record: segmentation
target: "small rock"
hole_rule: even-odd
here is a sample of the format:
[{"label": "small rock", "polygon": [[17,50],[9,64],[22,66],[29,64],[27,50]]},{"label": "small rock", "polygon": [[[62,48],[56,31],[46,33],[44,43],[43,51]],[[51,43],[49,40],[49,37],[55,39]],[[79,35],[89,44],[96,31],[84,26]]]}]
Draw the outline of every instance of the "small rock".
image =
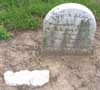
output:
[{"label": "small rock", "polygon": [[30,71],[26,70],[22,70],[18,72],[13,73],[15,72],[9,71],[5,72],[4,75],[4,79],[6,84],[11,86],[24,85],[31,85],[35,87],[44,85],[45,84],[49,81],[49,71],[47,70],[38,70]]}]

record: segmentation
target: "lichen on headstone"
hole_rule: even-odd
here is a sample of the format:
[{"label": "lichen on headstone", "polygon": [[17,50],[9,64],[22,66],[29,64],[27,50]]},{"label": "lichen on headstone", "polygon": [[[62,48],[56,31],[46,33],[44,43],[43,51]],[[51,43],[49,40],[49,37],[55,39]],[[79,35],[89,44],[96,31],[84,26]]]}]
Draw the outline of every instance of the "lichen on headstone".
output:
[{"label": "lichen on headstone", "polygon": [[43,53],[47,54],[82,54],[80,53],[84,54],[91,53],[93,49],[93,42],[96,29],[96,21],[94,16],[92,12],[86,7],[82,5],[74,3],[66,3],[57,6],[50,11],[49,12],[46,16],[43,23]]}]

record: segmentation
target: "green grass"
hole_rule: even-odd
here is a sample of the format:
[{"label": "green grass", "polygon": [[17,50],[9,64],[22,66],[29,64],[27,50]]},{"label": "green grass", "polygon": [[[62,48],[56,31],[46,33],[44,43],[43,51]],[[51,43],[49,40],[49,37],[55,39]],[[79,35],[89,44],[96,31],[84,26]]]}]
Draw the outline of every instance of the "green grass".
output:
[{"label": "green grass", "polygon": [[18,29],[22,30],[20,29],[33,29],[33,30],[41,26],[42,22],[43,19],[47,12],[51,9],[57,5],[61,4],[62,3],[66,3],[64,2],[68,3],[69,2],[80,3],[87,6],[87,7],[91,9],[96,17],[97,20],[100,20],[100,1],[98,0],[94,1],[96,0],[0,0],[0,24],[2,24],[9,30]]},{"label": "green grass", "polygon": [[11,33],[6,30],[6,27],[5,29],[3,25],[0,25],[0,40],[6,40],[10,38],[12,36]]}]

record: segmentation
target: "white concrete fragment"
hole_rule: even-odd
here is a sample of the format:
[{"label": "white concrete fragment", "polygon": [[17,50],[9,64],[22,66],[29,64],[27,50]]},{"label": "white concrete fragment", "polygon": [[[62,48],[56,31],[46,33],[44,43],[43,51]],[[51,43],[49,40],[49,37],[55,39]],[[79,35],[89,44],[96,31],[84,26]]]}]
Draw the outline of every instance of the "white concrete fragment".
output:
[{"label": "white concrete fragment", "polygon": [[35,86],[35,87],[44,85],[45,84],[49,81],[49,71],[47,70],[38,70],[30,71],[26,70],[22,70],[18,72],[13,73],[15,72],[11,71],[6,71],[4,74],[4,79],[6,84],[11,86],[24,85],[31,85]]}]

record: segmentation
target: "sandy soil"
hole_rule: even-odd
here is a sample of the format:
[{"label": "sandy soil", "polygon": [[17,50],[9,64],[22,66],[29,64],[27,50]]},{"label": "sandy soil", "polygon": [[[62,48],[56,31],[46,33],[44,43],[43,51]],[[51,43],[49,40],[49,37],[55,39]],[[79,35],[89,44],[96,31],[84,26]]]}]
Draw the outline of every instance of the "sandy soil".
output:
[{"label": "sandy soil", "polygon": [[[94,54],[90,55],[85,55],[81,56],[75,55],[57,56],[41,56],[39,50],[40,52],[42,37],[42,30],[32,31],[14,31],[14,36],[11,40],[7,41],[0,41],[0,90],[100,90],[100,29],[98,29],[96,33],[94,44],[94,50],[95,50]],[[18,71],[23,69],[33,70],[36,69],[49,69],[50,71],[50,82],[45,85],[41,87],[38,87],[36,88],[32,86],[28,86],[24,85],[25,86],[19,86],[13,87],[5,85],[5,83],[3,79],[3,73],[8,70]],[[100,26],[99,24],[98,26]]]}]

